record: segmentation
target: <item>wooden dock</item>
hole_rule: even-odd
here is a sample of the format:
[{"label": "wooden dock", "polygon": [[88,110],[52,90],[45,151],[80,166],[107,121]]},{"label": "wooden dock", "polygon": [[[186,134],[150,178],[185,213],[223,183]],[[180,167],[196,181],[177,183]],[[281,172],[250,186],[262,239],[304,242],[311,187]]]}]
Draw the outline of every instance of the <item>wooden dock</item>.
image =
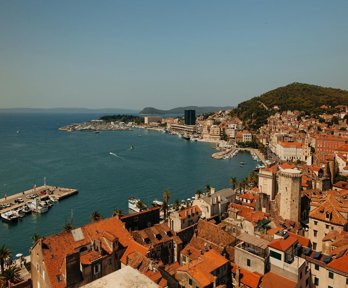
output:
[{"label": "wooden dock", "polygon": [[[58,201],[78,193],[77,189],[45,185],[46,186],[41,186],[30,189],[13,195],[9,195],[0,199],[0,208],[7,204],[12,206],[0,209],[0,213],[6,212],[10,210],[17,209],[22,207],[28,202],[32,201],[38,197],[42,200],[46,200],[52,197]],[[24,202],[18,203],[14,201],[19,198]]]}]

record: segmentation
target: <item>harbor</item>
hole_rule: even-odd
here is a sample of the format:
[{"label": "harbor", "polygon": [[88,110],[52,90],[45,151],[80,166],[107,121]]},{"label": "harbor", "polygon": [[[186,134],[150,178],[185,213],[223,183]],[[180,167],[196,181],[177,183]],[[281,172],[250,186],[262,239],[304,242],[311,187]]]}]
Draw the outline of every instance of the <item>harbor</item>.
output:
[{"label": "harbor", "polygon": [[15,223],[21,218],[30,213],[46,213],[50,207],[52,207],[54,203],[63,199],[69,197],[78,193],[78,189],[58,187],[54,186],[44,185],[39,187],[34,186],[33,188],[13,195],[4,195],[4,197],[0,199],[0,213],[2,221],[10,223]]}]

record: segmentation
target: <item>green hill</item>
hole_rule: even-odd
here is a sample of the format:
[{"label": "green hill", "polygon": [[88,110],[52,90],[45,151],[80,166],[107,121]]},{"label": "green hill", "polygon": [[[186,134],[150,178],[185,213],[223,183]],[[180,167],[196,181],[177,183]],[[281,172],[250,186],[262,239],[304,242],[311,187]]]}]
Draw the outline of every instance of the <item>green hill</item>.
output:
[{"label": "green hill", "polygon": [[[333,107],[339,105],[348,105],[348,91],[332,88],[323,87],[314,85],[299,83],[293,83],[286,86],[277,88],[261,95],[241,103],[238,106],[234,111],[240,119],[244,121],[250,129],[257,129],[263,125],[268,117],[278,111],[297,110],[304,111],[309,114],[317,114],[322,112],[320,106],[325,105]],[[274,109],[275,105],[279,107],[279,110]]]}]

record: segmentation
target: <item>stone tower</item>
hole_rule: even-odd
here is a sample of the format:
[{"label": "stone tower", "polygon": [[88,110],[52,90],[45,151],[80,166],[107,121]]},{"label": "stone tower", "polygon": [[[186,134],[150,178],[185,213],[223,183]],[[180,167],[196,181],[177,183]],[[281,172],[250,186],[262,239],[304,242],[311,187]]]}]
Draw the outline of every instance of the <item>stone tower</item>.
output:
[{"label": "stone tower", "polygon": [[278,192],[280,195],[280,204],[279,215],[284,219],[288,219],[294,221],[299,222],[301,218],[301,195],[300,191],[301,183],[301,176],[302,176],[300,171],[296,169],[283,169],[278,172]]}]

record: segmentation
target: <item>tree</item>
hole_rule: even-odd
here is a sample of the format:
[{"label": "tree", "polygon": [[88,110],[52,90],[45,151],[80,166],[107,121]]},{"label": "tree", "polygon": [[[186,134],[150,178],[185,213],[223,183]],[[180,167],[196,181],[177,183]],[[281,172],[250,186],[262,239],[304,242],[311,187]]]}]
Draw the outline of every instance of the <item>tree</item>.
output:
[{"label": "tree", "polygon": [[177,200],[175,200],[174,205],[175,210],[178,211],[180,207],[180,202],[177,198]]},{"label": "tree", "polygon": [[237,181],[236,177],[231,177],[229,180],[230,184],[232,185],[232,189],[235,189],[237,182]]},{"label": "tree", "polygon": [[205,185],[206,192],[208,192],[209,193],[211,189],[211,186],[208,184]]},{"label": "tree", "polygon": [[11,256],[11,252],[9,248],[4,244],[1,246],[0,247],[0,260],[1,274],[5,273],[4,272],[4,264],[6,259]]},{"label": "tree", "polygon": [[102,219],[103,217],[98,211],[94,211],[91,215],[91,218],[92,222],[96,222]]},{"label": "tree", "polygon": [[171,191],[167,190],[163,192],[163,204],[164,218],[166,219],[167,217],[168,207],[170,196],[170,192]]},{"label": "tree", "polygon": [[201,190],[197,190],[195,194],[196,196],[197,194],[199,199],[203,193]]},{"label": "tree", "polygon": [[20,274],[20,270],[21,270],[18,266],[14,265],[10,265],[4,272],[3,275],[7,283],[9,281],[12,283],[17,283],[22,281]]},{"label": "tree", "polygon": [[115,217],[116,216],[120,217],[124,216],[124,214],[122,210],[120,209],[115,209],[113,212],[112,216]]},{"label": "tree", "polygon": [[39,234],[35,233],[32,237],[33,243],[34,244],[41,238],[42,238]]},{"label": "tree", "polygon": [[66,222],[63,228],[65,232],[68,232],[74,229],[74,227],[72,223],[70,222]]}]

